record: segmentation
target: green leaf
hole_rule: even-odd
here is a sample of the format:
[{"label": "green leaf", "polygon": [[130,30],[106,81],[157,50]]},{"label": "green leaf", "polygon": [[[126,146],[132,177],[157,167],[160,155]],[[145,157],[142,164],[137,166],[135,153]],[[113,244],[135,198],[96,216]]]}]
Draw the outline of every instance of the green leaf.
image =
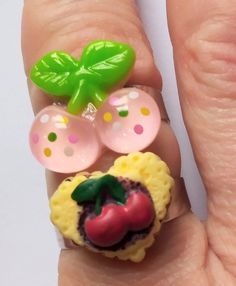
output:
[{"label": "green leaf", "polygon": [[93,103],[96,108],[99,108],[108,95],[108,93],[111,89],[119,86],[127,80],[135,61],[135,52],[131,47],[125,44],[108,41],[94,41],[85,48],[80,61],[75,59],[66,53],[62,52],[52,52],[46,55],[33,66],[30,76],[32,81],[40,88],[47,93],[57,96],[63,96],[69,98],[68,111],[73,114],[77,114],[82,113],[89,103]]},{"label": "green leaf", "polygon": [[109,193],[112,197],[114,199],[118,202],[122,204],[126,203],[125,202],[125,190],[120,182],[119,182],[117,178],[111,175],[108,174],[100,178],[100,187],[101,189],[105,187]]},{"label": "green leaf", "polygon": [[129,46],[125,44],[109,41],[95,41],[88,46],[84,51],[81,58],[82,68],[80,73],[84,78],[88,78],[90,80],[101,89],[107,90],[117,85],[123,81],[126,80],[135,62],[135,53],[133,49]]},{"label": "green leaf", "polygon": [[100,191],[96,186],[97,184],[97,180],[95,179],[90,179],[83,182],[76,187],[71,196],[72,199],[80,203],[95,201]]},{"label": "green leaf", "polygon": [[71,196],[73,200],[77,201],[78,203],[91,202],[95,202],[101,196],[104,191],[109,193],[118,203],[124,204],[126,200],[125,197],[125,190],[121,184],[117,179],[117,178],[111,175],[107,174],[97,179],[90,179],[83,182],[79,185],[76,187]]},{"label": "green leaf", "polygon": [[53,95],[60,96],[70,96],[73,91],[75,87],[75,80],[73,76],[75,72],[79,69],[80,63],[75,59],[66,53],[62,52],[55,52],[50,53],[46,55],[37,62],[33,67],[31,71],[30,76],[31,80],[40,88],[44,91]]}]

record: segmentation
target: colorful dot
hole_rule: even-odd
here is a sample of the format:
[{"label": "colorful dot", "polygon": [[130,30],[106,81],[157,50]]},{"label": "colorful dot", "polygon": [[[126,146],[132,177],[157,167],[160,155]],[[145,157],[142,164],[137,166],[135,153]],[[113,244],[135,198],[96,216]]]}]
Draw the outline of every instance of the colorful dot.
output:
[{"label": "colorful dot", "polygon": [[128,99],[127,96],[123,96],[121,97],[115,102],[115,106],[119,106],[126,105],[128,103]]},{"label": "colorful dot", "polygon": [[109,99],[109,104],[112,106],[116,105],[116,101],[120,98],[118,98],[114,96],[110,96]]},{"label": "colorful dot", "polygon": [[45,114],[40,117],[40,122],[44,124],[48,122],[49,120],[49,115],[47,114]]},{"label": "colorful dot", "polygon": [[52,154],[52,152],[50,148],[45,148],[44,150],[44,154],[46,157],[50,157]]},{"label": "colorful dot", "polygon": [[105,122],[111,122],[113,118],[111,113],[110,112],[106,112],[105,114],[104,112],[103,118]]},{"label": "colorful dot", "polygon": [[33,143],[33,144],[37,144],[39,142],[39,138],[38,134],[32,134],[31,139]]},{"label": "colorful dot", "polygon": [[69,142],[73,144],[77,143],[79,139],[77,135],[76,134],[72,134],[68,136],[68,138]]},{"label": "colorful dot", "polygon": [[68,157],[69,157],[73,156],[74,152],[74,150],[70,147],[65,147],[64,152],[64,154]]},{"label": "colorful dot", "polygon": [[112,128],[115,132],[116,131],[120,130],[122,126],[120,122],[114,122],[112,126]]},{"label": "colorful dot", "polygon": [[141,114],[145,116],[149,116],[150,114],[150,110],[148,108],[144,107],[143,106],[140,110]]},{"label": "colorful dot", "polygon": [[57,140],[57,136],[56,133],[52,132],[48,134],[48,140],[51,142],[55,142]]},{"label": "colorful dot", "polygon": [[129,113],[129,111],[127,110],[122,110],[119,112],[119,116],[122,117],[127,117]]},{"label": "colorful dot", "polygon": [[139,93],[135,91],[133,91],[129,93],[128,97],[131,99],[137,99],[139,97]]},{"label": "colorful dot", "polygon": [[69,122],[69,118],[65,116],[63,116],[63,123],[67,125]]},{"label": "colorful dot", "polygon": [[55,122],[55,127],[59,129],[66,129],[69,122],[69,118],[65,116],[63,116],[59,114],[55,116],[51,119]]},{"label": "colorful dot", "polygon": [[139,135],[141,135],[142,134],[144,130],[142,125],[138,124],[136,126],[135,124],[134,131],[135,133]]},{"label": "colorful dot", "polygon": [[67,125],[63,123],[55,123],[55,127],[58,129],[67,129]]}]

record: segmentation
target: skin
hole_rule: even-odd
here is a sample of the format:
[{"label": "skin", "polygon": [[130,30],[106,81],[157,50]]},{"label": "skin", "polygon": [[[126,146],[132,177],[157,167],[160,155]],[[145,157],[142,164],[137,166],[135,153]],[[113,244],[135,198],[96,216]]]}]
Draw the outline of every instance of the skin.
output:
[{"label": "skin", "polygon": [[[161,286],[198,285],[236,285],[236,182],[235,178],[236,160],[236,83],[235,52],[236,34],[235,23],[236,1],[232,0],[167,0],[169,30],[173,45],[177,79],[184,118],[194,152],[208,195],[208,218],[203,224],[191,212],[165,225],[152,250],[148,252],[147,257],[141,264],[135,264],[107,259],[82,249],[78,251],[68,250],[61,252],[59,263],[59,286],[96,285],[151,285]],[[160,74],[155,67],[150,46],[144,33],[135,2],[131,0],[88,0],[84,1],[68,0],[25,0],[22,29],[22,44],[26,75],[37,59],[50,50],[65,50],[78,58],[84,45],[95,39],[109,39],[130,43],[137,51],[137,62],[129,83],[151,85],[160,90],[162,85]],[[178,146],[169,125],[163,122],[158,140],[151,146],[169,165],[174,176],[179,176],[180,164]],[[35,113],[52,102],[29,83],[29,89]],[[49,196],[64,176],[47,173]],[[104,155],[94,168],[103,168],[110,164],[114,156],[111,152]]]}]

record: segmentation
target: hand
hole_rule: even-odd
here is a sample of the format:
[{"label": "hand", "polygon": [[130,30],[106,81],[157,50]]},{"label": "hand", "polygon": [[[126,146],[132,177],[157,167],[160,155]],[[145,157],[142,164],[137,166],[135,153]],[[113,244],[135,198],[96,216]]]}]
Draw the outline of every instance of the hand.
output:
[{"label": "hand", "polygon": [[[235,43],[236,39],[235,24],[236,0],[211,0],[207,1],[169,0],[167,4],[169,25],[174,51],[177,78],[184,117],[194,152],[208,195],[208,217],[205,223],[200,222],[193,214],[189,213],[165,225],[154,246],[142,263],[134,264],[110,260],[84,250],[67,250],[61,252],[59,264],[59,286],[96,285],[155,285],[160,286],[181,285],[223,285],[232,286],[236,284],[236,210],[235,206],[236,196],[235,190],[236,148],[236,124]],[[32,65],[43,55],[52,50],[64,50],[78,58],[83,47],[89,42],[96,39],[109,39],[128,43],[136,49],[137,62],[129,83],[136,84],[149,85],[161,90],[161,77],[154,64],[150,46],[144,33],[134,0],[89,0],[83,1],[25,0],[23,20],[23,52],[27,76]],[[163,121],[158,141],[152,147],[169,166],[174,177],[178,177],[180,172],[180,163],[178,146],[170,126]],[[48,96],[41,96],[39,91],[28,82],[33,108],[36,113],[50,103]],[[49,195],[54,191],[64,177],[48,172],[47,177]],[[104,156],[95,167],[95,169],[110,163],[106,160],[108,156]]]}]

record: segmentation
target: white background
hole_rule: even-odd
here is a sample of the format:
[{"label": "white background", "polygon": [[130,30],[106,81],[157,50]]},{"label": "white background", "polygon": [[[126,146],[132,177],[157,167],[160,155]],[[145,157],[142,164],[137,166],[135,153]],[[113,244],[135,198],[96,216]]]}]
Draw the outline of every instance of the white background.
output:
[{"label": "white background", "polygon": [[[52,286],[57,285],[57,263],[59,250],[56,241],[53,228],[50,223],[48,217],[49,212],[44,179],[44,171],[33,158],[30,153],[27,140],[29,130],[33,117],[26,87],[26,81],[23,70],[20,46],[20,26],[23,1],[19,0],[0,0],[0,53],[1,57],[0,66],[1,99],[0,108],[0,179],[1,183],[0,198],[0,286]],[[185,178],[194,211],[203,218],[205,214],[205,197],[202,185],[193,158],[181,117],[175,80],[171,49],[167,29],[165,9],[165,1],[147,0],[139,0],[146,29],[151,40],[156,58],[164,80],[164,97],[172,124],[175,130],[181,146],[183,162],[183,174]]]}]

